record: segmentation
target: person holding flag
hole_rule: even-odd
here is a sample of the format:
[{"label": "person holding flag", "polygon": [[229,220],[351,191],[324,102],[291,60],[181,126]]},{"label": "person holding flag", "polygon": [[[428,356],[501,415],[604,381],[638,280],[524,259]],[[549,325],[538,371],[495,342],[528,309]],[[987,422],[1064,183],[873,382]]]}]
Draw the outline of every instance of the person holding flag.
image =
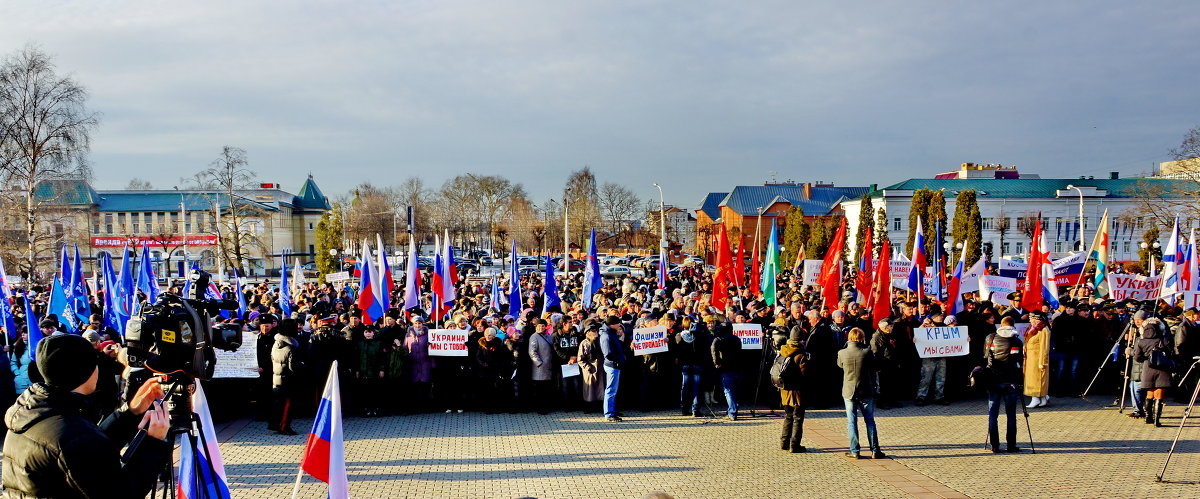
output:
[{"label": "person holding flag", "polygon": [[600,271],[596,243],[596,233],[593,227],[590,235],[588,256],[584,271],[583,294],[582,299],[583,305],[585,310],[591,310],[595,294],[603,287],[603,278]]}]

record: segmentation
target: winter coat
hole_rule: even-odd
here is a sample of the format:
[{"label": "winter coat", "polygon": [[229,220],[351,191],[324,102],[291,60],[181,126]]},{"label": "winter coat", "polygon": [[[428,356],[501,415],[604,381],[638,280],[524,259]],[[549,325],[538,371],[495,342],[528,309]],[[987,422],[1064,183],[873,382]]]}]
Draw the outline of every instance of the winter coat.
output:
[{"label": "winter coat", "polygon": [[338,359],[340,371],[347,372],[353,367],[347,357],[349,345],[341,334],[328,327],[322,327],[311,337],[308,346],[308,353],[306,357],[309,361],[310,371],[315,384],[318,388],[323,387],[333,362]]},{"label": "winter coat", "polygon": [[619,369],[623,368],[626,362],[626,357],[624,347],[618,334],[611,328],[606,327],[600,331],[599,343],[603,356],[603,365]]},{"label": "winter coat", "polygon": [[1002,326],[998,327],[995,333],[987,337],[983,354],[987,368],[991,371],[994,377],[993,381],[996,385],[1005,384],[1020,385],[1023,381],[1023,375],[1021,367],[1022,355],[1021,356],[1022,343],[1014,327]]},{"label": "winter coat", "polygon": [[26,390],[32,383],[30,376],[30,366],[32,362],[27,355],[14,355],[9,361],[12,374],[15,393],[18,396]]},{"label": "winter coat", "polygon": [[[781,405],[792,407],[803,407],[803,371],[798,378],[797,381],[798,390],[794,390],[780,389]],[[802,347],[796,346],[790,344],[786,344],[779,349],[779,356],[792,357],[792,361],[797,367],[804,366],[804,362],[805,353]]]},{"label": "winter coat", "polygon": [[688,332],[682,332],[675,335],[675,339],[673,351],[676,358],[680,366],[693,366],[700,367],[708,365],[711,358],[710,354],[711,342],[707,331],[698,328],[690,334],[694,335],[691,343],[685,341],[684,335]]},{"label": "winter coat", "polygon": [[1142,336],[1135,345],[1133,354],[1135,361],[1141,364],[1142,371],[1141,376],[1141,389],[1146,390],[1172,387],[1170,372],[1152,367],[1150,361],[1153,350],[1162,349],[1169,353],[1173,352],[1171,340],[1163,335],[1165,327],[1158,318],[1145,319],[1142,328]]},{"label": "winter coat", "polygon": [[894,369],[899,368],[906,358],[902,345],[908,341],[893,331],[893,332],[876,331],[871,338],[871,350],[881,368],[887,368]]},{"label": "winter coat", "polygon": [[875,371],[874,358],[866,344],[857,342],[848,342],[844,348],[837,353],[837,366],[843,370],[842,398],[859,401],[874,398],[876,390],[875,385]]},{"label": "winter coat", "polygon": [[380,372],[385,370],[385,356],[382,343],[377,337],[369,340],[365,338],[357,344],[357,356],[356,371],[361,378],[378,378]]},{"label": "winter coat", "polygon": [[741,340],[737,337],[730,334],[723,334],[715,338],[710,348],[714,365],[718,373],[738,372],[739,364],[739,359],[742,348]]},{"label": "winter coat", "polygon": [[414,327],[410,327],[404,341],[404,345],[409,353],[409,357],[411,368],[411,382],[418,383],[426,383],[431,381],[433,362],[428,353],[429,342],[428,333],[428,329],[422,326],[419,331]]},{"label": "winter coat", "polygon": [[171,447],[164,441],[147,436],[133,453],[129,462],[122,465],[120,454],[122,446],[130,440],[136,431],[141,418],[126,411],[115,411],[98,426],[83,416],[87,402],[84,396],[38,383],[29,387],[7,411],[4,420],[9,429],[4,445],[3,470],[4,497],[72,498],[79,497],[144,497],[149,493],[165,463],[170,463]]},{"label": "winter coat", "polygon": [[301,372],[303,364],[298,354],[299,345],[295,339],[281,334],[276,334],[274,343],[271,350],[272,370],[272,383],[274,387],[284,387],[292,384],[297,374]]},{"label": "winter coat", "polygon": [[554,372],[557,367],[554,356],[552,339],[544,333],[536,333],[531,336],[528,348],[528,352],[532,365],[531,379],[535,381],[548,381],[554,379]]},{"label": "winter coat", "polygon": [[1024,395],[1032,397],[1040,397],[1048,395],[1050,376],[1049,370],[1050,358],[1051,331],[1049,325],[1043,322],[1043,326],[1036,330],[1032,327],[1026,331],[1025,358],[1024,366]]},{"label": "winter coat", "polygon": [[[404,345],[404,338],[398,338],[394,340],[385,340],[385,377],[391,379],[403,379],[408,361],[408,352]],[[399,345],[395,344],[399,341]]]},{"label": "winter coat", "polygon": [[512,371],[511,365],[512,359],[511,354],[505,346],[503,341],[498,338],[493,338],[490,342],[485,338],[480,338],[477,342],[478,346],[476,350],[476,362],[479,367],[478,372],[481,378],[487,381],[494,381],[498,379],[508,379]]},{"label": "winter coat", "polygon": [[581,371],[582,393],[583,400],[587,402],[597,402],[603,400],[605,386],[606,382],[603,367],[605,360],[597,341],[593,341],[585,339],[579,344],[578,361]]}]

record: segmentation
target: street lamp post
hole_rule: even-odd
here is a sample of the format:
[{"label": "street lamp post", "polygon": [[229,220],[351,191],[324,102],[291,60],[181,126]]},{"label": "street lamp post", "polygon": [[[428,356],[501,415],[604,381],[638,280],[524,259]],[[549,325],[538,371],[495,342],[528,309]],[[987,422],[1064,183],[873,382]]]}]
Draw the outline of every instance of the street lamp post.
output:
[{"label": "street lamp post", "polygon": [[569,210],[569,205],[568,196],[571,191],[569,188],[564,191],[564,199],[563,203],[564,213],[564,248],[563,271],[563,276],[569,276]]},{"label": "street lamp post", "polygon": [[187,222],[187,214],[185,205],[183,192],[178,186],[174,186],[174,189],[180,194],[180,206],[181,218],[180,222],[183,235],[184,265],[184,273],[186,274],[179,276],[182,278],[186,275],[189,256]]},{"label": "street lamp post", "polygon": [[1079,194],[1079,214],[1080,228],[1078,236],[1079,236],[1079,251],[1085,251],[1084,244],[1083,235],[1086,229],[1084,219],[1084,198],[1082,190],[1078,187],[1070,184],[1066,186],[1066,190],[1076,190]]}]

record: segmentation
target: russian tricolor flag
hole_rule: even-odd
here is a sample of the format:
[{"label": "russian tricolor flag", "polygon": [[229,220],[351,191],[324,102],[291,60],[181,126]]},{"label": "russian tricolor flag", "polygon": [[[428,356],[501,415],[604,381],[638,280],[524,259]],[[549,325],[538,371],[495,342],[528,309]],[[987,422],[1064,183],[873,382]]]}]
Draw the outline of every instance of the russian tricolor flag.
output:
[{"label": "russian tricolor flag", "polygon": [[362,263],[362,273],[360,279],[360,286],[357,304],[363,315],[362,319],[364,323],[371,324],[383,317],[384,313],[379,295],[378,285],[375,281],[374,276],[376,272],[371,261],[369,248],[364,240],[363,253],[360,259]]},{"label": "russian tricolor flag", "polygon": [[917,292],[918,302],[924,295],[924,286],[923,281],[926,262],[926,255],[924,246],[925,240],[922,230],[922,225],[920,217],[917,218],[914,241],[912,249],[912,266],[908,278],[908,290]]},{"label": "russian tricolor flag", "polygon": [[349,498],[342,429],[342,409],[339,390],[338,363],[336,359],[332,364],[315,418],[312,430],[310,432],[301,464],[301,473],[298,474],[292,497],[297,497],[302,473],[306,473],[328,484],[328,497],[332,499]]},{"label": "russian tricolor flag", "polygon": [[187,499],[193,499],[211,497],[230,497],[230,493],[216,435],[201,382],[197,379],[192,398],[192,405],[200,424],[197,441],[200,447],[194,450],[189,437],[185,434],[180,440],[180,455],[177,486],[178,496]]}]

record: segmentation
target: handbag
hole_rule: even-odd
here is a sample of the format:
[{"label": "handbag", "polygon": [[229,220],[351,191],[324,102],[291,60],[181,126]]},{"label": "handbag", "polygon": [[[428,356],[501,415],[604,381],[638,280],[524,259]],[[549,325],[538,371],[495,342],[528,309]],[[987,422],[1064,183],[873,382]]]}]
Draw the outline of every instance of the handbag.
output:
[{"label": "handbag", "polygon": [[1168,372],[1173,372],[1177,367],[1175,362],[1164,348],[1160,346],[1152,350],[1149,357],[1149,365],[1151,368]]}]

